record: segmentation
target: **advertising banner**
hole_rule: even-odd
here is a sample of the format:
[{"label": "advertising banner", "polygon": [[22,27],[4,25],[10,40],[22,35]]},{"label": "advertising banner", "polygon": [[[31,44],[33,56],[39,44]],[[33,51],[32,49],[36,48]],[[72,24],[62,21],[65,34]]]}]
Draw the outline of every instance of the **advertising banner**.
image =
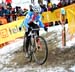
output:
[{"label": "advertising banner", "polygon": [[[43,12],[42,15],[42,19],[43,23],[53,22],[58,21],[60,21],[60,9],[62,8],[59,8],[55,10],[51,12],[52,11]],[[67,8],[68,9],[74,10],[75,8],[75,4],[71,4],[73,5],[65,6],[64,8],[67,12]]]},{"label": "advertising banner", "polygon": [[72,9],[68,9],[67,12],[68,25],[68,29],[70,34],[73,35],[75,32],[75,9],[71,10]]},{"label": "advertising banner", "polygon": [[17,21],[16,21],[3,25],[0,26],[0,44],[6,42],[13,40],[17,39],[16,38],[24,36],[25,29],[24,31],[24,29],[21,31],[19,31],[19,27],[23,20],[19,20]]},{"label": "advertising banner", "polygon": [[48,12],[43,12],[42,15],[42,19],[43,23],[53,22],[56,18],[56,16],[55,12],[47,11]]},{"label": "advertising banner", "polygon": [[[25,29],[24,31],[24,29],[21,31],[19,31],[19,27],[23,21],[24,17],[20,17],[18,20],[10,23],[6,24],[0,26],[0,44],[4,43],[5,42],[12,41],[10,40],[15,40],[16,38],[24,36]],[[70,34],[74,34],[75,32],[75,4],[71,4],[73,5],[66,6],[65,9],[67,12],[68,26]],[[57,21],[61,20],[60,19],[60,9],[57,9],[52,12],[50,11],[44,12],[42,14],[42,19],[43,23],[47,23]]]}]

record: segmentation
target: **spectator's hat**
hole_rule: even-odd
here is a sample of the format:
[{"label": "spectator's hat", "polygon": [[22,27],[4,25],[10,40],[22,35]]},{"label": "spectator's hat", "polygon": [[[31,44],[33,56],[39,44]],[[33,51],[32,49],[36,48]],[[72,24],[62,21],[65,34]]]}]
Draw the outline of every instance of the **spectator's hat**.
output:
[{"label": "spectator's hat", "polygon": [[49,4],[48,2],[48,6],[51,7],[52,5],[51,1]]},{"label": "spectator's hat", "polygon": [[63,8],[61,8],[61,14],[65,15],[66,13],[65,9]]}]

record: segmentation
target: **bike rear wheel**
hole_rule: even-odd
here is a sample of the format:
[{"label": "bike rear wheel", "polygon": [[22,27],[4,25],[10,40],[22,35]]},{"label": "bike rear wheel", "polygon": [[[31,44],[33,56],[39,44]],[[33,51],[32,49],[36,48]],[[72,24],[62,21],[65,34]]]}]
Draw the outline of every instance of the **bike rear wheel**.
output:
[{"label": "bike rear wheel", "polygon": [[[40,65],[44,64],[46,62],[48,55],[48,49],[46,41],[42,36],[38,36],[36,40],[36,42],[37,46],[34,47],[37,47],[35,52],[33,52],[34,58],[37,64],[38,63]],[[38,39],[38,43],[37,41]]]}]

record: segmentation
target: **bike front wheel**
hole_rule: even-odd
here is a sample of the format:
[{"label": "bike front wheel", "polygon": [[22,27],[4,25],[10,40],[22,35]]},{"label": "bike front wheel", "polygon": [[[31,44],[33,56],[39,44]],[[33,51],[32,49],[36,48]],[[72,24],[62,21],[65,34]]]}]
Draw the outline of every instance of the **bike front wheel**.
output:
[{"label": "bike front wheel", "polygon": [[46,40],[41,36],[38,36],[36,39],[36,43],[35,41],[36,47],[35,45],[36,50],[37,51],[33,52],[34,58],[37,64],[38,63],[40,65],[44,64],[46,62],[48,55],[48,49]]}]

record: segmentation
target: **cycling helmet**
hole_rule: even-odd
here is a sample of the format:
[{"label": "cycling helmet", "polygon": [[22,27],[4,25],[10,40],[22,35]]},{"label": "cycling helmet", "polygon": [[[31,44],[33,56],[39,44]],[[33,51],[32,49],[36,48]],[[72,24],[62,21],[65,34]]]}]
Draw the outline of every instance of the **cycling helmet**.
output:
[{"label": "cycling helmet", "polygon": [[66,13],[64,8],[61,8],[61,14],[65,15]]},{"label": "cycling helmet", "polygon": [[34,12],[40,13],[40,6],[36,5],[34,5],[32,9],[33,9]]}]

